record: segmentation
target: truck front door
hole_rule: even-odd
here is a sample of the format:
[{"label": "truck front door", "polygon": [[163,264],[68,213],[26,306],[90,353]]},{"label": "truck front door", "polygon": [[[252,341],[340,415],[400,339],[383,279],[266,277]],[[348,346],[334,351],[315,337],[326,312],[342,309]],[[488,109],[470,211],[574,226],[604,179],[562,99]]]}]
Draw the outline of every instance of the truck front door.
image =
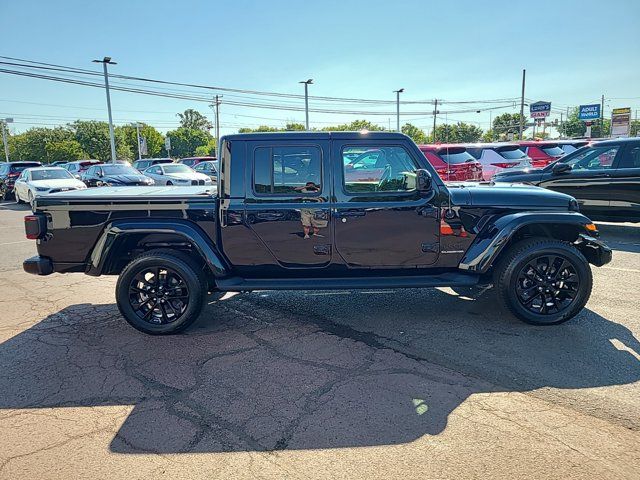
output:
[{"label": "truck front door", "polygon": [[415,171],[419,168],[426,168],[426,160],[397,141],[334,140],[332,147],[334,190],[336,200],[333,211],[336,251],[351,268],[412,268],[434,264],[439,254],[439,224],[435,193],[425,198],[416,190]]},{"label": "truck front door", "polygon": [[281,142],[247,142],[247,192],[245,202],[246,222],[280,266],[288,269],[322,267],[329,265],[332,257],[332,224],[329,205],[329,142],[325,140],[311,140],[307,143],[294,142],[289,146]]}]

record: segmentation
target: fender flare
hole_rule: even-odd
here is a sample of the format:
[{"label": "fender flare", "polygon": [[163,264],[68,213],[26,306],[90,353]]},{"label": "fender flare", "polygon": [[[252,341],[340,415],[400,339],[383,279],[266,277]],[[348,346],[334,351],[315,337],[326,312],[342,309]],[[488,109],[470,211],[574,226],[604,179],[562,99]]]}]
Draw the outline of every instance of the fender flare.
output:
[{"label": "fender flare", "polygon": [[586,225],[593,223],[587,217],[577,212],[542,212],[520,212],[506,215],[498,218],[494,221],[487,224],[479,233],[464,255],[458,266],[460,269],[482,274],[487,272],[491,265],[518,230],[528,225],[568,225],[575,226],[579,233],[592,234],[586,229]]},{"label": "fender flare", "polygon": [[163,233],[180,236],[190,243],[206,263],[212,274],[216,277],[223,277],[228,275],[228,268],[222,257],[208,235],[197,226],[185,221],[175,219],[150,221],[123,220],[111,222],[107,225],[97,241],[92,251],[89,264],[86,273],[95,276],[101,275],[110,260],[117,252],[114,248],[122,238],[128,235],[137,234],[154,234]]}]

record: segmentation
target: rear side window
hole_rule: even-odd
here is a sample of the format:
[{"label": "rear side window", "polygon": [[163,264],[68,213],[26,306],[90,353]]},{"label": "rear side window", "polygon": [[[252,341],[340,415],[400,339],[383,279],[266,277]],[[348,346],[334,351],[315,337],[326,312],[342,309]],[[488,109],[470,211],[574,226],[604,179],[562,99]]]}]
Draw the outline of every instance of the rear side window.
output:
[{"label": "rear side window", "polygon": [[466,151],[476,159],[480,159],[481,158],[483,149],[481,148],[467,148]]},{"label": "rear side window", "polygon": [[541,150],[545,153],[550,156],[560,156],[564,155],[565,152],[558,146],[540,146]]},{"label": "rear side window", "polygon": [[516,160],[521,159],[526,157],[526,155],[523,151],[518,148],[508,147],[497,148],[497,151],[503,158],[511,160]]},{"label": "rear side window", "polygon": [[438,152],[440,156],[446,163],[451,164],[461,164],[476,160],[475,158],[465,150],[460,148],[452,148],[450,149],[443,149]]},{"label": "rear side window", "polygon": [[321,190],[321,152],[319,148],[314,146],[299,146],[294,147],[257,147],[254,152],[254,193],[265,195],[282,195],[319,194]]}]

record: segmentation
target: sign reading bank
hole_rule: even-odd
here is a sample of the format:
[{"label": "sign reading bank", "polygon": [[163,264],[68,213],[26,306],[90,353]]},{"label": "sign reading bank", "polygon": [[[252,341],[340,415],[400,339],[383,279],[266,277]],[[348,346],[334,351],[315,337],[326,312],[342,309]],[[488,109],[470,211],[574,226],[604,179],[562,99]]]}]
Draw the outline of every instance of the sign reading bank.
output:
[{"label": "sign reading bank", "polygon": [[579,105],[578,120],[594,120],[600,118],[600,112],[601,104],[593,104],[589,105]]}]

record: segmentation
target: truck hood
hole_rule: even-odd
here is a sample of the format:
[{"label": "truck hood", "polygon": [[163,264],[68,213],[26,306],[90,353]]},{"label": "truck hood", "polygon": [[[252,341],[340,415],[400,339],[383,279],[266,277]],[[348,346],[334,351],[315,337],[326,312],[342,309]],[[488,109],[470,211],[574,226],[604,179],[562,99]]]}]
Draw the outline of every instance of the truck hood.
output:
[{"label": "truck hood", "polygon": [[478,183],[464,182],[447,185],[454,204],[462,206],[521,208],[561,209],[569,210],[575,201],[572,196],[539,187],[515,183],[502,183],[484,182]]}]

